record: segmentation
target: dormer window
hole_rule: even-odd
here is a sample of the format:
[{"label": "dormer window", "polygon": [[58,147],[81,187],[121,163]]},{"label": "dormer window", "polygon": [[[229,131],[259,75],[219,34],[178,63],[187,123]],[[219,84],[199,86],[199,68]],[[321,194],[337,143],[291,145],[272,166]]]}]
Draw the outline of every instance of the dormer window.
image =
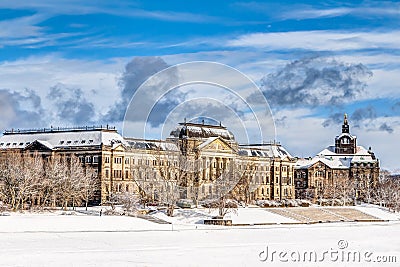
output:
[{"label": "dormer window", "polygon": [[61,141],[60,142],[61,145],[65,143],[64,142],[63,140]]}]

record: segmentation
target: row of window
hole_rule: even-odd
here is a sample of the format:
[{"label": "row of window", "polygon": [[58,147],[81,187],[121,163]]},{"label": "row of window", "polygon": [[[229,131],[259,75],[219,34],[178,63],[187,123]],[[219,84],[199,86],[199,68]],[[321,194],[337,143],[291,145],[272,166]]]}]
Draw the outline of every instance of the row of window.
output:
[{"label": "row of window", "polygon": [[[12,145],[13,146],[17,146],[18,143],[18,146],[23,146],[24,144],[24,142],[17,143],[17,142],[12,143],[8,142],[9,143],[0,143],[0,146],[4,146],[8,147]],[[30,143],[31,142],[26,142],[25,145],[29,145]]]},{"label": "row of window", "polygon": [[70,140],[64,141],[66,140],[62,140],[58,143],[61,145],[68,145],[75,144],[73,145],[82,144],[91,144],[95,141],[91,139],[88,140],[76,140],[72,141]]},{"label": "row of window", "polygon": [[[130,158],[126,157],[123,162],[127,165],[132,164],[133,166],[136,162],[137,165],[142,165],[144,162],[147,166],[151,165],[156,166],[170,166],[172,162],[168,161],[161,160],[159,164],[157,160],[141,159],[137,159],[135,162],[135,158]],[[114,164],[122,164],[122,157],[114,157]],[[104,157],[104,163],[110,163],[110,158],[111,157],[108,156]],[[173,161],[173,164],[175,167],[178,166],[178,162],[177,161]]]},{"label": "row of window", "polygon": [[97,156],[91,156],[87,155],[89,156],[79,156],[79,161],[82,163],[98,163],[99,161],[99,157]]},{"label": "row of window", "polygon": [[[151,164],[150,163],[154,166],[170,166],[170,161],[159,160],[153,160],[145,159],[147,160],[137,159],[136,163],[138,164],[136,165],[142,165],[143,161],[147,166]],[[240,165],[240,163],[238,167],[240,171],[241,170],[243,169],[254,170],[269,171],[269,166],[251,166],[247,164]],[[124,161],[125,164],[135,164],[135,158],[132,158],[126,157]],[[229,164],[228,162],[220,162],[218,167],[221,168],[228,168]],[[114,164],[122,164],[122,157],[115,157],[114,160]],[[289,168],[287,167],[289,166],[282,166],[282,172],[287,172]],[[110,163],[110,157],[106,156],[105,159],[105,163]],[[212,166],[214,167],[212,168],[217,168],[217,162],[214,161]],[[178,162],[177,161],[173,161],[174,166],[177,166]],[[280,170],[279,166],[275,167],[276,172]],[[209,166],[209,161],[207,161],[205,166]],[[203,162],[200,162],[200,167],[203,167]]]},{"label": "row of window", "polygon": [[[353,167],[373,167],[374,164],[372,163],[353,163]],[[363,160],[362,156],[361,159],[362,160]]]},{"label": "row of window", "polygon": [[[121,170],[113,170],[113,176],[114,178],[127,179],[129,178],[129,171],[127,170],[126,169],[123,177],[123,171]],[[105,176],[106,178],[110,178],[110,172],[107,168],[107,170],[105,170]]]}]

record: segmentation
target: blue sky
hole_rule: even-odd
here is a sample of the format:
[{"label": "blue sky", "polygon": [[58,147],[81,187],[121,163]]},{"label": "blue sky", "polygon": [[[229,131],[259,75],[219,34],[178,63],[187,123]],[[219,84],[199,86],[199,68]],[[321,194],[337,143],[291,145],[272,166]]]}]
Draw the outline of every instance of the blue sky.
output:
[{"label": "blue sky", "polygon": [[[195,60],[216,61],[234,67],[254,80],[264,92],[276,121],[277,137],[292,154],[300,156],[313,155],[332,143],[340,128],[343,113],[348,113],[353,133],[358,136],[358,143],[366,147],[371,146],[380,159],[382,167],[394,170],[400,169],[398,158],[400,125],[400,1],[296,1],[117,1],[47,1],[0,1],[0,129],[110,123],[121,127],[121,117],[135,89],[150,75],[170,65]],[[177,103],[177,98],[167,104]]]}]

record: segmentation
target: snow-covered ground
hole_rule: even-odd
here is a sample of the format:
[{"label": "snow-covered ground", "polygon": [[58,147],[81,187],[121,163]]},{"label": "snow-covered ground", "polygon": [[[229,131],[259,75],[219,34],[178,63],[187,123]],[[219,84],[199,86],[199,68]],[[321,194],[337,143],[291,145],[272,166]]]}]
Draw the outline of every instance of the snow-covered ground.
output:
[{"label": "snow-covered ground", "polygon": [[[240,208],[236,211],[228,213],[225,217],[227,219],[231,219],[233,224],[268,224],[291,223],[296,223],[297,221],[271,212],[269,211],[275,208]],[[152,213],[152,216],[175,224],[189,225],[192,224],[201,224],[204,219],[209,219],[218,214],[218,209],[212,209],[200,208],[198,209],[176,209],[174,213],[175,217],[169,217],[163,212]],[[376,217],[383,220],[395,221],[400,219],[400,214],[389,212],[385,209],[374,205],[365,205],[356,207],[354,208],[365,213]],[[343,208],[347,209],[350,208],[348,206]],[[318,205],[313,207],[319,207]],[[337,208],[342,208],[339,206]]]},{"label": "snow-covered ground", "polygon": [[[175,218],[163,218],[175,222],[171,224],[156,224],[139,218],[114,216],[60,215],[61,212],[40,214],[12,214],[8,216],[0,216],[0,266],[206,266],[359,266],[400,266],[400,221],[396,220],[378,223],[339,223],[304,225],[280,225],[233,227],[207,226],[196,223],[206,216],[212,216],[207,209],[200,210],[177,210]],[[338,251],[340,257],[342,252],[361,253],[359,254],[372,253],[368,258],[362,257],[360,263],[346,262],[325,256],[323,262],[294,262],[290,255],[315,252],[320,261],[325,250],[331,253]],[[262,209],[240,209],[237,215],[230,215],[235,222],[280,221],[279,216]],[[365,262],[365,260],[376,260],[378,256],[396,256],[396,263]],[[376,216],[378,212],[383,216],[393,215],[374,207],[357,207]]]},{"label": "snow-covered ground", "polygon": [[388,212],[387,208],[382,208],[378,206],[374,205],[364,204],[363,205],[354,207],[357,209],[365,213],[379,218],[385,220],[391,220],[389,221],[396,220],[400,220],[400,213],[398,213]]},{"label": "snow-covered ground", "polygon": [[[268,209],[256,208],[240,208],[235,211],[229,213],[223,218],[227,219],[231,219],[233,224],[246,224],[269,223],[291,223],[297,221],[269,212],[268,213]],[[208,210],[210,209],[203,208],[199,209],[179,209],[175,210],[174,214],[175,216],[171,218],[165,215],[165,213],[159,212],[153,214],[153,216],[167,221],[176,224],[202,224],[204,219],[210,219],[214,216],[218,215],[218,210],[214,209]]]}]

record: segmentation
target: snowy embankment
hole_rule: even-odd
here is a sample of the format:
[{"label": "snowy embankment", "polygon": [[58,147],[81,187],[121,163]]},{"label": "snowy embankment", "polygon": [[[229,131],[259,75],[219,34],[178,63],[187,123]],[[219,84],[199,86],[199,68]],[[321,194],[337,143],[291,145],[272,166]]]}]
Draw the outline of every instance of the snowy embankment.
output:
[{"label": "snowy embankment", "polygon": [[364,204],[360,206],[355,206],[356,209],[370,215],[374,216],[383,220],[393,221],[400,220],[400,213],[389,212],[387,208],[380,207],[375,205]]},{"label": "snowy embankment", "polygon": [[[274,224],[299,223],[296,220],[276,214],[272,212],[274,208],[240,208],[229,213],[223,218],[227,219],[231,219],[233,224]],[[214,216],[218,215],[218,209],[213,209],[199,208],[197,209],[175,209],[173,217],[168,217],[164,212],[160,211],[153,213],[152,216],[169,222],[175,224],[187,225],[196,224],[202,224],[203,220],[212,218]],[[334,207],[337,208],[344,208],[346,209],[353,208],[382,220],[395,221],[400,220],[400,214],[390,212],[385,209],[372,205],[362,205],[364,206],[350,207]],[[288,207],[288,211],[292,210]],[[308,208],[300,208],[304,210]],[[329,210],[330,207],[325,207]],[[317,209],[317,206],[313,207]]]},{"label": "snowy embankment", "polygon": [[[235,211],[229,213],[223,218],[227,219],[231,219],[233,224],[254,224],[293,223],[297,221],[270,212],[266,209],[262,208],[240,208]],[[216,209],[198,208],[200,209],[175,209],[173,217],[169,217],[163,212],[157,212],[151,215],[153,216],[166,221],[176,224],[202,224],[204,219],[210,219],[214,216],[218,215],[218,210]]]}]

